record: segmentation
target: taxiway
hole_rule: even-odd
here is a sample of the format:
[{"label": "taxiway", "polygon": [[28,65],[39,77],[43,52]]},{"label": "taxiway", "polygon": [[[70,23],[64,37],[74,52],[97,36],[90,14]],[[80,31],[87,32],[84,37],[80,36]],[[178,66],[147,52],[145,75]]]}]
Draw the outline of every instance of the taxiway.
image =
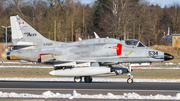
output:
[{"label": "taxiway", "polygon": [[7,92],[26,93],[38,94],[42,94],[42,92],[50,90],[51,91],[55,93],[57,92],[65,94],[68,93],[72,93],[74,89],[75,90],[79,93],[84,94],[106,94],[110,92],[111,93],[121,95],[119,94],[135,92],[141,95],[150,95],[150,94],[154,95],[159,94],[175,96],[178,93],[180,93],[180,84],[178,83],[153,83],[138,82],[131,84],[124,83],[120,82],[97,82],[87,83],[81,82],[83,83],[77,83],[64,81],[60,82],[62,81],[55,82],[57,81],[0,81],[0,91]]}]

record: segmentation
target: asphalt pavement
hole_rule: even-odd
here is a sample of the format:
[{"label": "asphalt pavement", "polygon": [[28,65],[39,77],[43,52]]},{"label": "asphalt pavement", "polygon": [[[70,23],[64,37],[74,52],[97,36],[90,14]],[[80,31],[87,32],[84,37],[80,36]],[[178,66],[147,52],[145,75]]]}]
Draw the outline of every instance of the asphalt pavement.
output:
[{"label": "asphalt pavement", "polygon": [[[86,82],[79,83],[63,81],[62,82],[58,81],[59,82],[53,81],[0,81],[0,91],[11,93],[9,92],[24,93],[37,94],[41,94],[44,92],[49,90],[54,93],[68,94],[72,94],[74,89],[75,90],[79,93],[84,94],[94,95],[92,94],[100,94],[107,95],[107,93],[112,93],[115,95],[122,95],[125,93],[130,93],[134,92],[139,94],[142,95],[154,95],[159,94],[175,96],[178,93],[180,93],[180,84],[178,83],[147,83],[143,82],[139,83],[138,82],[131,84],[124,83],[120,82],[100,82],[84,83]],[[66,101],[68,101],[68,99],[62,99],[60,100]],[[78,100],[78,101],[81,99],[75,99],[75,101]],[[54,100],[58,100],[60,99],[52,99]],[[90,101],[89,99],[85,99],[88,101]],[[143,101],[141,100],[135,100],[138,101]],[[12,99],[13,98],[9,99],[12,100]],[[3,99],[6,100],[8,99]]]}]

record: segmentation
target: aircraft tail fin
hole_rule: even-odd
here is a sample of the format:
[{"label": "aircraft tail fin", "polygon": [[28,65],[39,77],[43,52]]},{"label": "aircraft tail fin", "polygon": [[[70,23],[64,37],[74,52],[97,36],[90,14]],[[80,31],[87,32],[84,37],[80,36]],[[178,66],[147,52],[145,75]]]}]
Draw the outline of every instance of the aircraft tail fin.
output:
[{"label": "aircraft tail fin", "polygon": [[12,39],[13,45],[21,45],[23,42],[23,45],[28,44],[26,45],[31,45],[46,46],[52,46],[54,42],[54,41],[48,39],[43,36],[38,32],[22,19],[17,15],[18,16],[12,16],[10,17],[11,23]]},{"label": "aircraft tail fin", "polygon": [[17,44],[18,40],[19,41],[23,38],[23,34],[22,33],[20,30],[20,28],[17,21],[17,17],[15,16],[11,16],[10,18],[11,26],[12,38],[13,44]]}]

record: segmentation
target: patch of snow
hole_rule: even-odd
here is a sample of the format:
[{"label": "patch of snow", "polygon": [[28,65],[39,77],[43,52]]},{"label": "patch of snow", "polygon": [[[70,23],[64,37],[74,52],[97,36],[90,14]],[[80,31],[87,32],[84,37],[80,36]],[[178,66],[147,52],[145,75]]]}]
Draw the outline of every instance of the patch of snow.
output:
[{"label": "patch of snow", "polygon": [[106,94],[108,95],[97,94],[91,95],[86,94],[82,94],[78,93],[75,89],[72,94],[63,94],[56,92],[58,93],[54,93],[50,91],[43,92],[41,95],[32,94],[24,93],[19,93],[21,94],[13,92],[9,93],[3,92],[0,91],[0,98],[65,98],[72,99],[76,98],[81,99],[79,98],[95,99],[161,99],[168,100],[166,99],[171,100],[180,100],[180,93],[177,93],[176,96],[166,95],[159,94],[152,96],[154,95],[140,95],[134,92],[130,93],[125,93],[122,95],[115,95],[111,93]]},{"label": "patch of snow", "polygon": [[168,63],[164,63],[167,65],[173,65],[175,63],[170,62]]},{"label": "patch of snow", "polygon": [[180,69],[180,66],[148,66],[146,67],[132,67],[132,69]]}]

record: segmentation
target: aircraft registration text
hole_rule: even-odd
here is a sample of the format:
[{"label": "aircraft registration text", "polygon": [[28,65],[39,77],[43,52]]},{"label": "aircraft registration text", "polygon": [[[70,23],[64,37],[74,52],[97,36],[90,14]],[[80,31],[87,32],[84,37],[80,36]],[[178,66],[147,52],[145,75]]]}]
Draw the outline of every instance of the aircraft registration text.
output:
[{"label": "aircraft registration text", "polygon": [[54,44],[52,43],[43,43],[43,46],[52,46]]}]

